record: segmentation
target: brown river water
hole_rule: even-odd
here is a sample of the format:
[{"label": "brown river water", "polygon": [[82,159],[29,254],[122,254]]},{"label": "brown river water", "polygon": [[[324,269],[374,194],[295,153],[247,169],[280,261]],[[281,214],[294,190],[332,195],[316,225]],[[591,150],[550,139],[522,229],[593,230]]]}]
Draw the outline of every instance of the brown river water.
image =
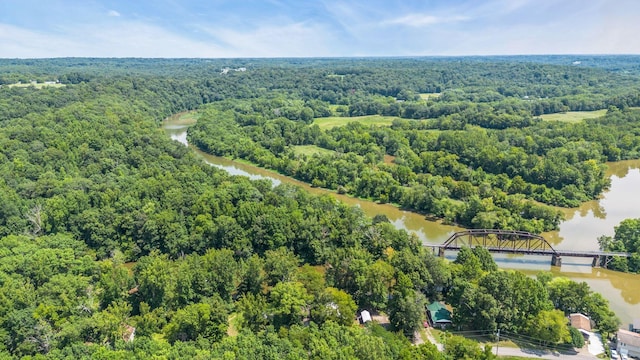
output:
[{"label": "brown river water", "polygon": [[[640,218],[640,207],[637,202],[640,198],[640,160],[608,163],[608,174],[611,179],[611,187],[600,199],[585,203],[578,208],[562,209],[565,214],[565,221],[561,223],[559,230],[542,234],[555,248],[565,250],[598,250],[597,238],[602,235],[613,235],[615,226],[627,218]],[[343,195],[324,189],[311,187],[307,184],[283,175],[248,164],[207,154],[188,144],[186,137],[187,128],[194,123],[194,120],[183,121],[177,115],[163,122],[163,128],[167,135],[189,147],[208,164],[224,169],[233,175],[243,175],[254,179],[261,178],[270,178],[275,186],[283,182],[300,186],[315,194],[330,194],[341,201],[361,208],[365,214],[372,217],[378,214],[384,214],[398,229],[404,229],[417,235],[424,244],[440,244],[460,228],[428,220],[422,215],[402,210],[390,204],[380,204]],[[633,318],[640,318],[640,275],[622,273],[600,268],[591,268],[591,259],[563,258],[562,268],[551,267],[549,257],[509,255],[495,254],[495,259],[500,268],[518,270],[533,276],[540,270],[550,271],[555,275],[567,277],[580,282],[584,281],[595,291],[600,293],[609,300],[611,307],[622,321],[622,327],[626,328]],[[456,254],[447,254],[448,258]]]}]

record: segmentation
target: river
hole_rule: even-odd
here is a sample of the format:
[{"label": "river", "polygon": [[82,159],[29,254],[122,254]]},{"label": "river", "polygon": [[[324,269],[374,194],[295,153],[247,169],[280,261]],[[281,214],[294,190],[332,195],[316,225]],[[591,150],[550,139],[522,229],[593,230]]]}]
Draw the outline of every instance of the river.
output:
[{"label": "river", "polygon": [[[563,209],[566,220],[560,224],[560,230],[541,234],[556,248],[566,250],[598,250],[597,238],[602,235],[614,235],[614,227],[626,218],[640,218],[640,208],[633,199],[640,199],[640,160],[611,163],[608,163],[608,175],[611,179],[611,188],[598,200],[588,202],[575,209]],[[195,120],[183,120],[178,114],[163,122],[163,129],[171,138],[180,142],[189,147],[208,164],[224,169],[231,174],[247,176],[253,179],[268,178],[276,185],[284,182],[298,185],[315,194],[330,194],[341,201],[351,205],[358,206],[369,216],[384,214],[398,228],[414,233],[424,244],[441,244],[453,233],[463,229],[428,220],[422,215],[402,210],[388,204],[380,204],[343,195],[324,189],[311,187],[307,184],[283,175],[248,164],[210,155],[188,144],[186,134],[187,129]],[[495,259],[500,267],[506,269],[516,269],[530,275],[542,270],[550,271],[555,275],[564,276],[580,282],[584,281],[595,291],[600,293],[609,300],[611,307],[622,321],[624,329],[635,318],[640,318],[640,275],[622,273],[600,268],[591,268],[591,259],[563,258],[562,268],[551,267],[549,257],[524,256],[496,254]]]}]

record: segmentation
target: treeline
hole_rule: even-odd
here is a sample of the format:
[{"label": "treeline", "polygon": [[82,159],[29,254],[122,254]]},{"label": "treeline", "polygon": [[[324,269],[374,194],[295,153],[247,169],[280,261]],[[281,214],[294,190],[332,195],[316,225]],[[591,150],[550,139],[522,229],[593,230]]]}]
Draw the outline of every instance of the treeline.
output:
[{"label": "treeline", "polygon": [[556,343],[563,340],[570,344],[576,330],[566,326],[566,313],[586,313],[596,323],[599,330],[607,335],[616,332],[619,321],[613,312],[608,309],[606,300],[598,293],[591,291],[586,283],[577,283],[564,278],[552,278],[550,273],[539,273],[535,279],[516,271],[499,271],[487,250],[479,247],[472,250],[465,248],[460,251],[453,265],[453,272],[459,276],[453,276],[452,286],[447,298],[455,306],[454,319],[455,323],[468,329],[481,330],[490,330],[498,328],[508,332],[526,334],[545,343]]},{"label": "treeline", "polygon": [[608,267],[618,271],[640,273],[640,219],[624,219],[621,223],[614,227],[614,237],[604,235],[600,236],[598,240],[601,250],[630,253],[629,257],[613,257]]}]

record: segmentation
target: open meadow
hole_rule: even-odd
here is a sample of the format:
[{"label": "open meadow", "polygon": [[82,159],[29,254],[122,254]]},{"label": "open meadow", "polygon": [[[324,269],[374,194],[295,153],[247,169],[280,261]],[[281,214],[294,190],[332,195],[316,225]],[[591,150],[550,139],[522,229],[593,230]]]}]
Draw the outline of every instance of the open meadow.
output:
[{"label": "open meadow", "polygon": [[558,113],[541,115],[540,118],[546,121],[578,122],[583,121],[583,120],[601,117],[605,115],[607,111],[605,108],[601,110],[591,111],[571,111],[562,113]]},{"label": "open meadow", "polygon": [[390,126],[394,120],[399,118],[397,117],[389,116],[373,115],[368,116],[350,117],[334,117],[316,118],[313,123],[317,125],[324,130],[339,126],[343,126],[351,122],[358,122],[367,125],[386,126]]}]

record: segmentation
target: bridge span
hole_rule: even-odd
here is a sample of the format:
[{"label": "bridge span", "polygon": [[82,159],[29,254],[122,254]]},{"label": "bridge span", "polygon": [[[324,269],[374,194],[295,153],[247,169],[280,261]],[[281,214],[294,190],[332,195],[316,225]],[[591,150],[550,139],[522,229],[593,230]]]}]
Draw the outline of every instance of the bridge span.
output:
[{"label": "bridge span", "polygon": [[571,257],[592,258],[592,267],[607,267],[613,258],[618,257],[629,257],[630,253],[600,251],[564,250],[554,249],[548,241],[539,235],[524,231],[492,229],[470,229],[452,234],[443,244],[435,245],[424,245],[432,248],[434,252],[437,248],[439,256],[443,257],[447,250],[459,250],[463,247],[473,248],[478,246],[485,248],[490,252],[495,253],[523,254],[528,255],[547,255],[552,257],[551,264],[554,266],[561,266],[562,262],[562,257]]}]

